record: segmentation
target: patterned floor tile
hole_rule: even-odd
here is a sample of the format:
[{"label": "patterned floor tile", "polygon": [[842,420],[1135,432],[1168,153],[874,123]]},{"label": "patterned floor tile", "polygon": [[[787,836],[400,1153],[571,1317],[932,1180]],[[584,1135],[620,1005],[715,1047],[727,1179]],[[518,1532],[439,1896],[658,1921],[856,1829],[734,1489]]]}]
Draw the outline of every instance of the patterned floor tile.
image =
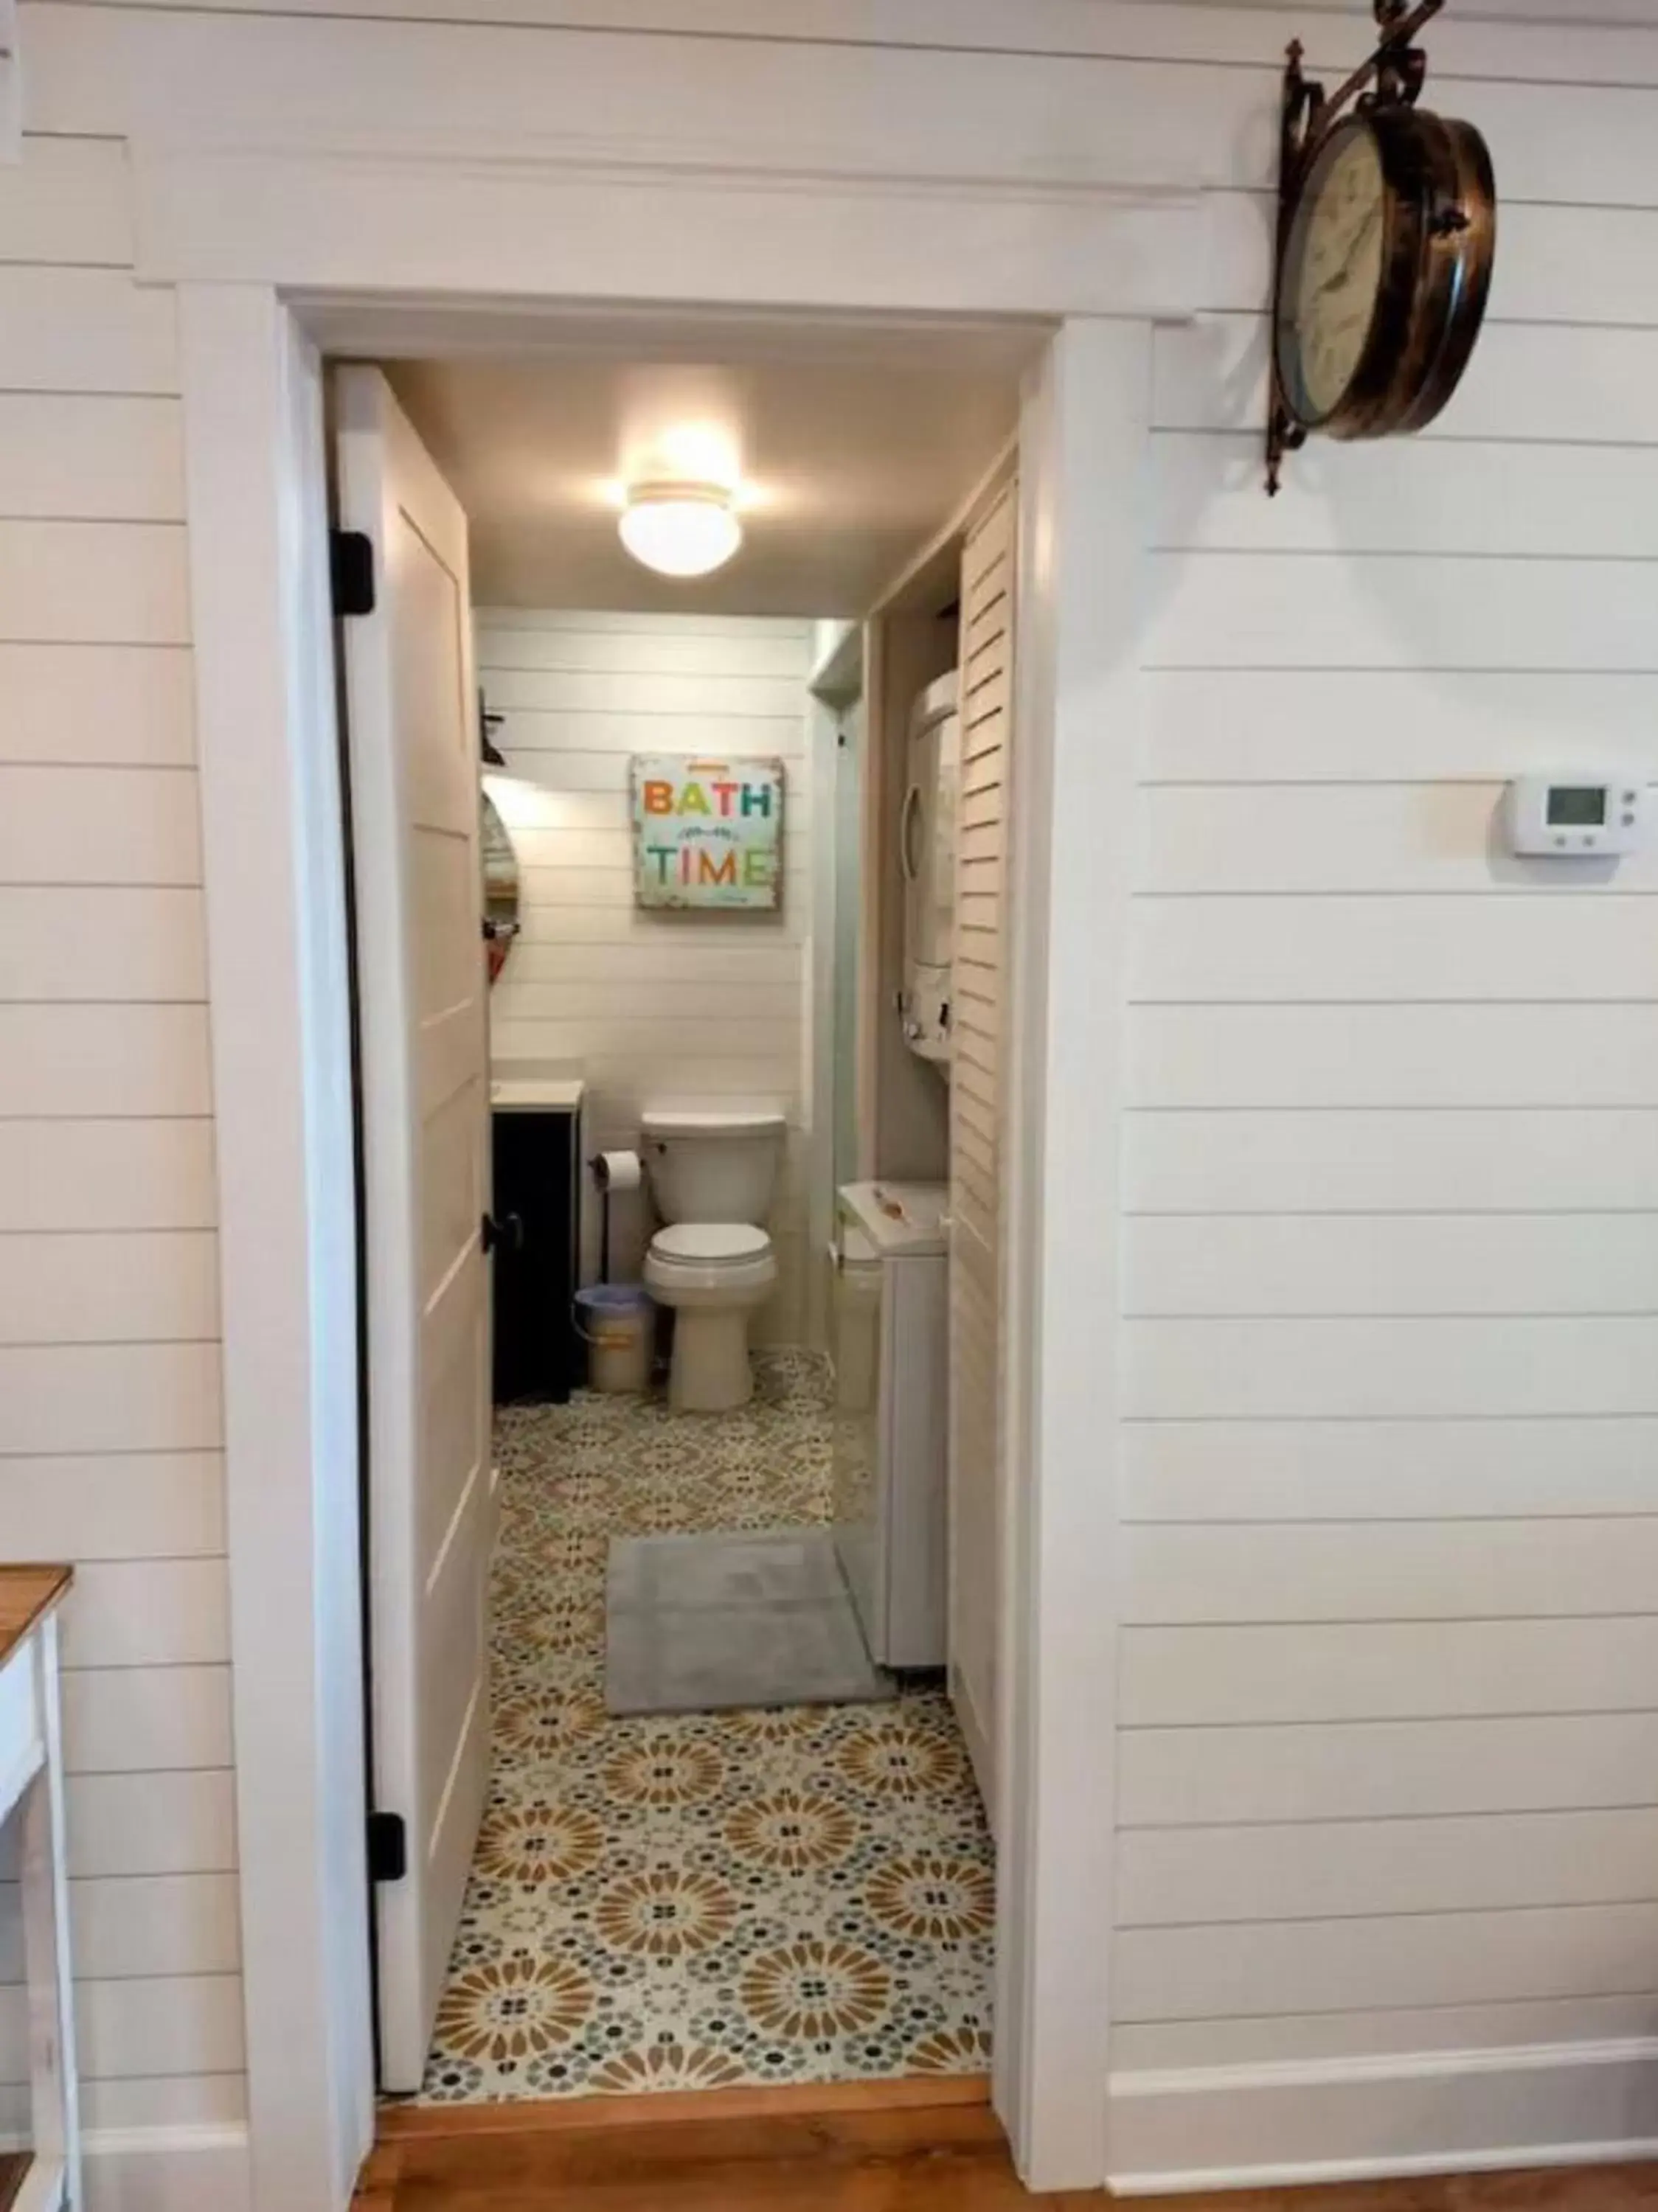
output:
[{"label": "patterned floor tile", "polygon": [[760,1354],[754,1403],[733,1416],[674,1415],[661,1401],[579,1395],[567,1407],[505,1408],[497,1419],[503,1531],[492,1575],[492,1761],[489,1798],[422,2094],[447,2102],[980,2070],[989,2063],[994,1878],[989,1839],[954,1718],[941,1690],[906,1686],[893,1705],[611,1719],[603,1698],[604,1575],[611,1536],[820,1524],[830,1517],[830,1426],[823,1367],[811,1354]]}]

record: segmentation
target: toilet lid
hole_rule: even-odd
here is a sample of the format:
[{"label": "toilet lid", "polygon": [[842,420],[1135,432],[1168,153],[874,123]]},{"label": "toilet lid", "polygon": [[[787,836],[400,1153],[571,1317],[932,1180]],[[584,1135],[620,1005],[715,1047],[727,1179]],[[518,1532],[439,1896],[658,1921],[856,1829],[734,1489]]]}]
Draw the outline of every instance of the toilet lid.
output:
[{"label": "toilet lid", "polygon": [[746,1224],[690,1223],[670,1224],[659,1231],[652,1242],[652,1249],[659,1257],[706,1264],[753,1260],[762,1256],[771,1249],[771,1239],[765,1230]]}]

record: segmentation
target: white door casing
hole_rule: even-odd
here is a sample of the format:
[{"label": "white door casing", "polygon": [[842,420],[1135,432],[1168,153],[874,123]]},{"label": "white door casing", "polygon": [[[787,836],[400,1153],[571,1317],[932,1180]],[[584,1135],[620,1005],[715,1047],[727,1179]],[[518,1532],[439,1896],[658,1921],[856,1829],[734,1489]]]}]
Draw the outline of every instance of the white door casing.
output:
[{"label": "white door casing", "polygon": [[[319,1755],[320,1717],[355,1698],[355,1578],[317,1534],[355,1516],[355,1408],[326,1361],[352,1272],[338,1194],[350,1171],[350,1116],[333,1077],[344,1062],[340,958],[327,902],[338,890],[325,796],[335,757],[332,692],[314,629],[295,615],[295,577],[326,577],[321,535],[303,526],[313,447],[286,407],[279,364],[303,349],[300,317],[264,284],[185,281],[180,298],[205,867],[215,1000],[214,1069],[218,1146],[232,1177],[221,1196],[233,1589],[248,1596],[232,1608],[239,1799],[251,1808],[241,1875],[249,2049],[249,2160],[256,2212],[340,2212],[339,2178],[367,2149],[369,2110],[357,2023],[367,2002],[366,1924],[328,1885],[363,1800],[347,1758]],[[1110,1299],[1075,1315],[1057,1291],[1066,1244],[1040,1195],[1063,1189],[1062,1222],[1084,1208],[1091,1242],[1112,1246],[1117,1203],[1114,1128],[1120,1096],[1121,930],[1083,931],[1088,1022],[1064,1025],[1076,1051],[1051,1052],[1046,959],[1074,927],[1077,872],[1048,878],[1053,840],[1094,801],[1094,744],[1070,736],[1112,702],[1118,767],[1131,757],[1140,708],[1123,641],[1145,525],[1134,502],[1099,498],[1101,474],[1137,479],[1143,462],[1151,324],[1068,318],[1021,433],[1020,878],[1031,890],[1015,948],[1009,1112],[1009,1425],[1018,1468],[1004,1572],[1003,1742],[1008,1820],[999,1864],[995,2103],[1029,2186],[1094,2186],[1105,2171],[1111,1812],[1111,1704],[1115,1328]],[[424,308],[434,355],[465,344],[470,279],[458,259],[442,305]],[[375,307],[331,308],[332,343],[361,355]],[[1095,641],[1106,636],[1118,677],[1100,686]],[[1100,625],[1100,568],[1110,571],[1112,620]],[[641,296],[668,283],[638,269]],[[1051,404],[1058,359],[1065,404]]]},{"label": "white door casing", "polygon": [[488,1770],[487,1571],[490,1541],[487,1282],[480,1227],[487,1203],[487,983],[479,924],[479,769],[466,517],[375,369],[350,367],[337,376],[339,520],[373,544],[375,605],[342,625],[357,890],[370,1376],[368,1437],[374,1794],[376,1809],[404,1819],[407,1873],[377,1887],[381,2087],[395,2092],[418,2088],[477,1834]]},{"label": "white door casing", "polygon": [[[181,120],[174,95],[183,78],[217,74],[193,42],[231,34],[205,16],[176,24],[182,51],[126,84],[137,263],[146,279],[179,286],[181,362],[220,1198],[233,1649],[249,2081],[248,2166],[258,2212],[338,2212],[369,2134],[366,1927],[342,1869],[362,1828],[351,1733],[337,1717],[355,1705],[357,1575],[340,1543],[356,1516],[355,1409],[337,1358],[353,1271],[340,1190],[352,1173],[339,945],[333,700],[327,663],[296,605],[326,568],[308,508],[314,449],[285,404],[282,363],[312,336],[348,358],[381,353],[387,290],[408,288],[399,347],[438,356],[475,344],[480,312],[498,311],[497,343],[514,351],[576,303],[726,301],[745,313],[1030,312],[1064,319],[1058,345],[1076,354],[1064,410],[1028,410],[1021,461],[1032,543],[1046,552],[1059,510],[1066,559],[1023,559],[1020,635],[1022,883],[1041,885],[1046,831],[1092,797],[1085,747],[1051,757],[1060,730],[1094,694],[1095,673],[1075,625],[1098,631],[1099,609],[1055,588],[1079,551],[1091,580],[1100,542],[1119,580],[1143,556],[1144,520],[1132,504],[1094,496],[1101,465],[1137,472],[1143,462],[1152,317],[1192,313],[1204,299],[1215,199],[1184,183],[1136,179],[1107,117],[1095,119],[1108,170],[1097,184],[1032,198],[1022,149],[984,138],[973,224],[940,225],[937,198],[900,170],[847,187],[815,177],[756,191],[780,164],[776,146],[735,147],[688,192],[683,171],[636,168],[624,193],[600,154],[575,163],[491,124],[488,161],[468,161],[450,139],[452,72],[420,100],[377,88],[331,155],[298,146],[279,119],[233,143]],[[1109,1902],[1111,1677],[1088,1672],[1112,1647],[1111,1565],[1074,1553],[1111,1539],[1114,1335],[1109,1310],[1089,1312],[1081,1379],[1100,1397],[1079,1420],[1065,1362],[1041,1344],[1065,1259],[1036,1201],[1045,1176],[1086,1206],[1091,1240],[1112,1249],[1118,1200],[1109,1147],[1123,1078],[1114,1048],[1087,1074],[1087,1133],[1051,1089],[1042,976],[1051,922],[1045,895],[1029,908],[1009,1041],[1009,1419],[1019,1469],[1005,1563],[1003,1744],[1009,1814],[999,1879],[996,2100],[1027,2182],[1039,2189],[1095,2185],[1104,2174]],[[1121,1006],[1121,930],[1089,949],[1088,1053]],[[1138,701],[1111,685],[1119,755],[1132,750]],[[420,149],[388,156],[376,132],[393,107]],[[279,150],[280,186],[250,143]],[[1107,374],[1090,386],[1080,362],[1105,356]],[[995,225],[1016,233],[1016,251],[990,246]]]}]

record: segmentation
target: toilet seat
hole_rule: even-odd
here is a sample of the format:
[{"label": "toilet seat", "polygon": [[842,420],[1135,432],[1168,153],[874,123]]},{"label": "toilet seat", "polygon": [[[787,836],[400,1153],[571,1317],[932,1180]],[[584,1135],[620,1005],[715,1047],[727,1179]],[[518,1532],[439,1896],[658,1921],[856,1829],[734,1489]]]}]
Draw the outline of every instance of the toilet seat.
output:
[{"label": "toilet seat", "polygon": [[653,1237],[649,1252],[655,1260],[706,1269],[743,1267],[768,1257],[772,1243],[766,1231],[749,1224],[680,1223],[664,1226]]},{"label": "toilet seat", "polygon": [[738,1315],[762,1302],[776,1285],[779,1270],[771,1239],[764,1230],[748,1224],[683,1223],[666,1225],[654,1236],[645,1257],[643,1277],[646,1286],[659,1303],[673,1307],[728,1308]]}]

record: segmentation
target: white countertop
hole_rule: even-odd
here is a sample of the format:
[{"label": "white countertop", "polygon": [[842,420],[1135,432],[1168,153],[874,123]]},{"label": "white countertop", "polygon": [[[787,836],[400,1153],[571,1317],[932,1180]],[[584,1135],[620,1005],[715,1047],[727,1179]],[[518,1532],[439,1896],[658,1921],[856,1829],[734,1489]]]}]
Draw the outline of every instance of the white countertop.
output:
[{"label": "white countertop", "polygon": [[879,1182],[843,1186],[838,1194],[840,1218],[856,1223],[878,1250],[890,1256],[931,1257],[948,1250],[947,1185]]},{"label": "white countertop", "polygon": [[492,1111],[554,1111],[574,1112],[581,1108],[584,1093],[584,1081],[577,1077],[527,1077],[492,1080],[491,1087],[491,1104]]}]

